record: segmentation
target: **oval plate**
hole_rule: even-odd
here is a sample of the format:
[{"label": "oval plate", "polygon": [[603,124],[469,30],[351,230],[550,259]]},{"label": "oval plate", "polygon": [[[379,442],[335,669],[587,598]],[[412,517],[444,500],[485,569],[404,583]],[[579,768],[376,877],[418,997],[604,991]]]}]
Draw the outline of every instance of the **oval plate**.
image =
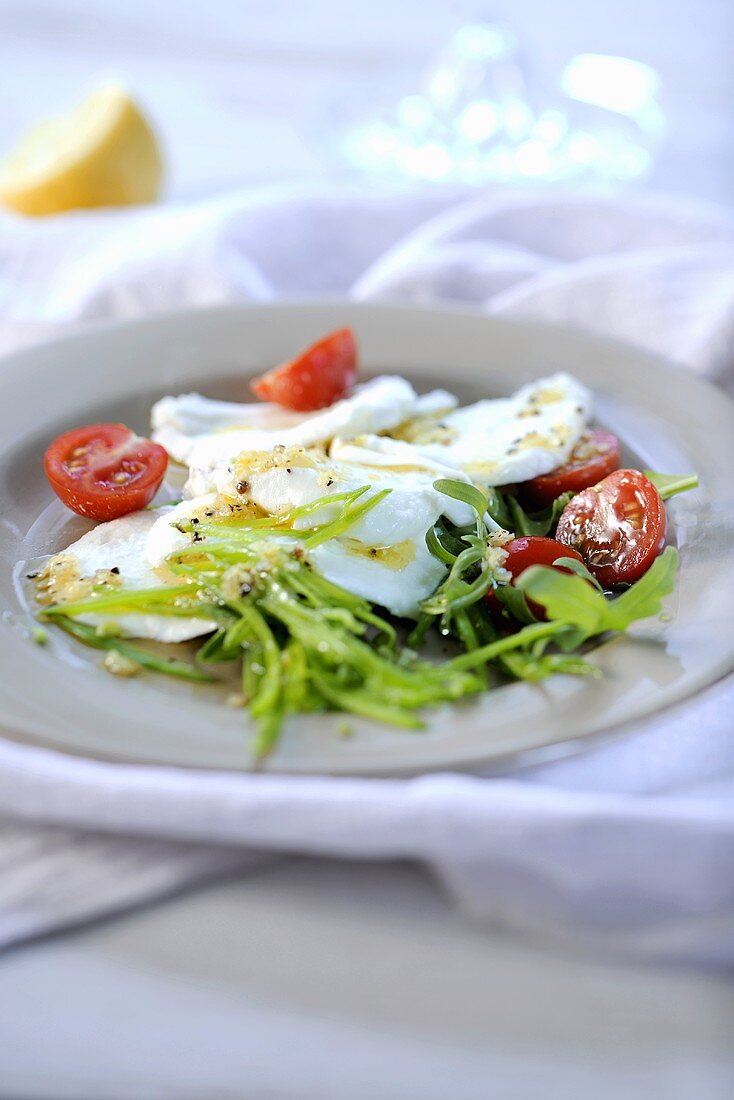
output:
[{"label": "oval plate", "polygon": [[247,715],[224,706],[213,690],[153,677],[122,681],[99,670],[98,655],[55,635],[44,648],[31,642],[19,584],[19,562],[60,550],[89,526],[55,502],[42,473],[42,454],[50,438],[75,425],[101,420],[126,422],[145,435],[151,403],[164,394],[197,389],[212,396],[247,399],[247,377],[286,358],[330,329],[350,323],[358,335],[364,374],[403,373],[422,389],[441,384],[466,400],[507,394],[531,379],[563,368],[595,391],[597,419],[621,437],[630,462],[670,473],[698,471],[702,488],[669,504],[669,538],[679,546],[682,562],[676,589],[661,620],[641,624],[629,635],[601,644],[590,657],[604,672],[600,681],[558,677],[542,685],[510,684],[491,691],[475,701],[430,712],[426,731],[414,734],[350,718],[351,737],[340,736],[341,716],[293,717],[265,768],[277,772],[349,774],[413,774],[446,767],[479,767],[516,753],[575,741],[628,724],[689,697],[734,668],[734,492],[734,403],[711,385],[636,349],[564,329],[508,322],[462,311],[330,303],[241,307],[183,313],[105,327],[6,358],[0,367],[0,407],[3,427],[0,448],[0,669],[0,719],[5,736],[97,758],[211,768],[249,768]]}]

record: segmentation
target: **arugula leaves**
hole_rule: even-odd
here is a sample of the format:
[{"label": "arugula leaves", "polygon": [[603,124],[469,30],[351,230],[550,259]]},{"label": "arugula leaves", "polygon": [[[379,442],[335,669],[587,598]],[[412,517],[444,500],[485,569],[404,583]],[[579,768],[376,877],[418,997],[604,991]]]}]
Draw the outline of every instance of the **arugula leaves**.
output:
[{"label": "arugula leaves", "polygon": [[666,500],[677,494],[698,488],[699,481],[696,474],[678,475],[665,474],[645,469],[644,474],[657,488],[662,500]]},{"label": "arugula leaves", "polygon": [[487,501],[487,512],[492,520],[503,529],[511,531],[520,536],[553,536],[560,516],[573,494],[569,493],[562,494],[547,508],[534,512],[527,512],[513,492],[492,487],[488,492]]},{"label": "arugula leaves", "polygon": [[[457,614],[478,602],[488,592],[493,580],[489,540],[490,536],[486,526],[487,498],[475,487],[463,482],[440,478],[433,486],[445,495],[468,504],[476,511],[475,529],[457,529],[454,550],[443,544],[436,527],[429,533],[427,544],[437,558],[450,566],[447,576],[432,595],[422,602],[423,616],[440,616],[442,633],[449,633],[456,622]],[[468,637],[467,625],[459,620],[459,629]]]},{"label": "arugula leaves", "polygon": [[591,637],[610,631],[623,632],[635,621],[659,614],[662,608],[662,600],[672,592],[679,559],[678,551],[671,547],[667,547],[642,578],[613,600],[607,600],[598,588],[593,588],[582,575],[571,575],[543,566],[531,566],[516,579],[515,586],[528,598],[541,605],[550,620],[564,624],[566,629],[555,639],[564,652],[575,648]]},{"label": "arugula leaves", "polygon": [[[512,491],[494,488],[488,491],[487,510],[489,515],[500,527],[513,532],[518,536],[553,536],[562,512],[574,495],[571,491],[558,496],[550,506],[535,512],[529,512],[524,509],[516,495]],[[696,474],[670,475],[645,469],[644,474],[656,487],[662,499],[666,500],[680,493],[692,490],[698,487],[698,478]]]},{"label": "arugula leaves", "polygon": [[[603,595],[588,586],[581,577],[560,573],[548,567],[534,566],[527,569],[516,582],[525,594],[545,606],[551,621],[527,625],[515,634],[500,638],[453,659],[448,664],[456,670],[468,670],[518,651],[532,654],[539,642],[546,644],[553,640],[564,653],[576,648],[588,639],[610,631],[624,631],[633,621],[660,613],[663,598],[671,592],[678,561],[677,551],[670,546],[639,581],[614,601],[607,601]],[[579,659],[574,659],[563,671],[589,671]],[[579,663],[580,669],[573,668],[573,663]],[[547,673],[559,670],[548,668]]]},{"label": "arugula leaves", "polygon": [[213,678],[202,670],[189,663],[173,658],[164,658],[157,655],[143,647],[120,638],[105,634],[94,627],[81,623],[66,615],[55,615],[52,621],[67,633],[91,647],[115,653],[141,667],[176,678],[198,682],[210,682]]},{"label": "arugula leaves", "polygon": [[477,513],[477,524],[483,524],[488,505],[488,500],[486,495],[473,485],[462,481],[451,479],[439,479],[432,484],[435,490],[451,498],[465,503],[472,507]]},{"label": "arugula leaves", "polygon": [[[451,564],[448,576],[433,595],[423,603],[423,617],[416,631],[421,639],[433,616],[440,615],[442,631],[456,634],[469,652],[453,662],[455,667],[473,668],[497,659],[505,669],[522,678],[539,679],[558,671],[586,674],[591,668],[579,658],[563,657],[591,638],[611,631],[622,632],[635,621],[659,614],[663,598],[672,591],[679,559],[677,551],[669,546],[640,580],[611,601],[605,597],[600,585],[583,563],[560,552],[556,563],[570,572],[542,566],[530,566],[512,584],[496,583],[497,562],[492,562],[483,512],[484,496],[476,490],[470,492],[460,483],[443,480],[434,484],[440,491],[471,504],[477,513],[476,533],[468,530],[461,536],[457,530],[452,536],[455,550],[457,535],[466,548],[455,554],[437,527],[426,541],[438,558]],[[508,638],[482,636],[471,614],[493,584],[497,598],[524,628]],[[542,606],[549,622],[538,623],[530,611],[528,600]],[[563,654],[545,654],[544,649],[552,639]],[[471,631],[463,617],[470,614]],[[500,507],[508,507],[505,498]]]},{"label": "arugula leaves", "polygon": [[527,536],[547,536],[554,533],[561,515],[566,506],[574,494],[570,492],[566,492],[555,499],[551,506],[534,513],[528,513],[524,510],[515,496],[507,493],[506,501],[512,520],[512,529],[516,535]]}]

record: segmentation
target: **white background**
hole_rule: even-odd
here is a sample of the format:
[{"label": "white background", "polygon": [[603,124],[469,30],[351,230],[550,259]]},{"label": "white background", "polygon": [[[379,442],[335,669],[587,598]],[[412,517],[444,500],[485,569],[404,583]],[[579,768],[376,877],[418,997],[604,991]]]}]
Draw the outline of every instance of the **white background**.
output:
[{"label": "white background", "polygon": [[[0,1096],[18,1098],[244,1097],[365,1097],[536,1097],[724,1100],[734,1075],[729,1029],[734,993],[722,976],[557,956],[464,923],[419,870],[300,862],[281,864],[256,879],[219,887],[87,931],[4,955],[0,968]],[[560,68],[577,52],[607,52],[647,62],[660,72],[671,131],[652,183],[665,189],[729,203],[734,192],[734,3],[730,0],[586,0],[497,0],[489,6],[440,0],[219,0],[207,3],[159,0],[0,0],[0,150],[33,120],[72,103],[101,77],[122,76],[147,104],[168,150],[170,198],[193,198],[255,182],[344,174],[333,140],[345,116],[374,97],[412,92],[430,55],[461,22],[484,12],[509,19],[521,35],[538,87],[551,87]]]},{"label": "white background", "polygon": [[670,125],[668,140],[652,182],[664,188],[729,203],[734,190],[734,4],[728,0],[504,0],[484,4],[449,0],[159,0],[0,0],[0,148],[6,148],[27,123],[74,101],[100,77],[112,75],[126,79],[151,109],[170,156],[169,194],[175,198],[199,196],[249,183],[346,171],[334,153],[333,138],[344,117],[375,101],[415,90],[426,62],[460,24],[483,14],[507,20],[518,30],[537,90],[552,91],[560,69],[578,52],[599,52],[627,56],[654,66],[662,76],[662,100]]}]

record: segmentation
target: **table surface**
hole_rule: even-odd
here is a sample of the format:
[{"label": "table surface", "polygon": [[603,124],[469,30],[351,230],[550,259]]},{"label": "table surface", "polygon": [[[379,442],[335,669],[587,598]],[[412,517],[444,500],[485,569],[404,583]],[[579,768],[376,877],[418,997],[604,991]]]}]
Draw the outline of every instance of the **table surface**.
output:
[{"label": "table surface", "polygon": [[720,977],[688,971],[591,960],[533,946],[464,921],[423,872],[411,867],[298,860],[272,863],[242,880],[225,883],[80,932],[11,951],[0,962],[0,1091],[3,1100],[212,1100],[485,1100],[488,1095],[523,1100],[547,1100],[646,1100],[657,1095],[669,1100],[722,1100],[734,1094],[734,1050],[731,1043],[734,988]]},{"label": "table surface", "polygon": [[[734,988],[719,976],[570,957],[470,925],[454,912],[427,876],[414,868],[295,860],[88,929],[9,952],[0,959],[0,1096],[5,1100],[133,1100],[137,1097],[392,1100],[538,1096],[538,1081],[545,1099],[723,1098],[734,1092],[734,1055],[730,1040]],[[252,0],[219,0],[216,6],[144,0],[0,0],[0,148],[30,122],[71,101],[101,76],[122,75],[143,98],[161,130],[169,158],[169,197],[183,200],[257,182],[345,175],[332,141],[341,117],[378,89],[414,90],[427,57],[478,5],[431,0],[341,6],[321,0],[263,5]],[[657,187],[730,202],[734,178],[734,69],[730,63],[734,7],[728,0],[703,0],[698,6],[659,0],[624,6],[568,1],[550,7],[541,0],[493,0],[492,11],[517,26],[540,81],[547,81],[578,51],[631,55],[661,72],[670,135],[652,181]]]}]

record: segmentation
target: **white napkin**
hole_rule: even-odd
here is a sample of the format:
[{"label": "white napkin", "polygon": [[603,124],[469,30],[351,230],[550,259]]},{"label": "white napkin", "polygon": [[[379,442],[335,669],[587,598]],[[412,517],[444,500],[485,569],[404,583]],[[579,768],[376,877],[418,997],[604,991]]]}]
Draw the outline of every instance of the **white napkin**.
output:
[{"label": "white napkin", "polygon": [[[347,858],[412,858],[427,862],[470,913],[506,926],[594,947],[703,961],[734,959],[734,744],[729,716],[734,709],[734,679],[628,736],[571,758],[497,778],[434,776],[410,781],[274,778],[98,764],[0,741],[0,945],[139,902],[213,875],[246,868],[258,852],[320,853]],[[318,187],[252,191],[196,206],[78,215],[39,222],[0,218],[0,348],[7,349],[81,323],[187,306],[284,296],[347,293],[355,297],[468,302],[493,312],[570,323],[636,341],[731,386],[734,375],[734,217],[660,196],[621,199],[543,192],[516,195],[490,194],[459,204],[445,191],[359,193]]]}]

